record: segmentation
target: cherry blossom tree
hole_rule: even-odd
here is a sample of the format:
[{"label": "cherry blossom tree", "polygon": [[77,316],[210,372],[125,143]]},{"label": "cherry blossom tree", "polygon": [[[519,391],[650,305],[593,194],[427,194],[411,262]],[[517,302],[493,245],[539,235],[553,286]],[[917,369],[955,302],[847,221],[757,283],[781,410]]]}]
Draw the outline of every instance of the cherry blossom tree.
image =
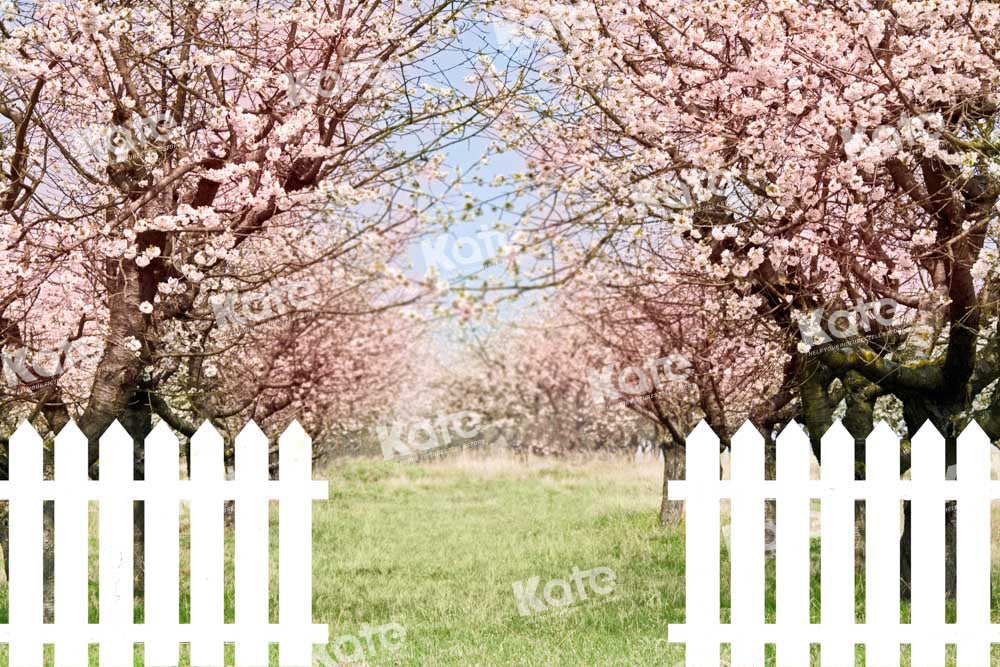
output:
[{"label": "cherry blossom tree", "polygon": [[[431,85],[421,59],[444,47],[463,5],[440,3],[409,13],[393,6],[271,3],[255,9],[238,1],[176,7],[155,2],[114,7],[85,3],[40,3],[5,18],[2,61],[8,74],[3,115],[14,135],[2,150],[9,167],[4,170],[5,312],[8,336],[26,338],[35,330],[102,339],[99,356],[74,403],[63,399],[61,382],[41,402],[41,413],[55,430],[73,416],[92,437],[115,418],[149,420],[143,372],[185,334],[204,335],[212,328],[210,297],[231,292],[251,292],[296,278],[319,264],[338,264],[337,294],[367,289],[363,304],[386,289],[374,283],[393,280],[386,267],[419,222],[421,202],[410,200],[412,183],[440,177],[433,150],[469,131],[456,122],[485,100]],[[386,303],[353,311],[385,310]],[[56,322],[40,314],[58,312]]]},{"label": "cherry blossom tree", "polygon": [[434,350],[421,355],[428,360],[427,367],[417,374],[424,379],[419,390],[401,396],[398,403],[418,412],[473,410],[482,414],[484,423],[491,426],[490,442],[505,441],[508,446],[524,454],[555,455],[601,451],[623,452],[637,429],[637,418],[626,409],[608,409],[609,405],[596,403],[586,378],[585,369],[604,357],[607,350],[564,310],[551,305],[540,305],[511,319],[483,317],[472,326],[456,331],[446,340],[439,338],[434,341]]},{"label": "cherry blossom tree", "polygon": [[[855,438],[858,463],[877,412],[896,404],[909,437],[928,419],[947,437],[947,464],[955,463],[956,436],[973,416],[994,439],[1000,438],[997,294],[997,197],[1000,193],[998,29],[1000,9],[994,2],[766,2],[734,0],[700,3],[668,0],[657,2],[509,3],[507,16],[536,37],[547,63],[502,127],[503,135],[533,163],[521,180],[545,206],[532,205],[524,248],[546,248],[560,260],[554,265],[535,264],[536,274],[519,287],[617,278],[636,286],[652,280],[701,290],[705,298],[690,310],[741,316],[744,335],[756,346],[781,349],[780,374],[753,415],[761,425],[779,426],[793,416],[804,422],[815,445],[839,410]],[[867,335],[844,346],[814,345],[813,324],[827,330],[847,317]],[[896,317],[868,310],[874,301],[894,305]],[[644,253],[645,259],[622,272],[623,259]]]},{"label": "cherry blossom tree", "polygon": [[[20,375],[15,387],[0,386],[8,420],[28,418],[45,431],[57,432],[72,418],[90,439],[90,463],[97,461],[97,437],[117,418],[140,444],[156,414],[186,435],[207,418],[221,427],[253,417],[271,426],[297,416],[318,427],[349,427],[352,414],[378,400],[402,348],[407,320],[398,309],[419,299],[424,291],[406,280],[396,261],[424,224],[433,184],[450,182],[440,150],[477,132],[488,120],[494,98],[483,89],[454,89],[430,60],[461,48],[458,36],[472,4],[452,0],[400,3],[298,1],[249,3],[238,0],[175,3],[149,0],[121,3],[81,1],[24,3],[0,2],[0,322],[5,356],[23,351],[28,364],[56,350],[59,373]],[[235,321],[218,315],[228,300],[240,304]],[[271,317],[265,309],[281,303],[286,311]]]},{"label": "cherry blossom tree", "polygon": [[[731,436],[746,419],[755,418],[769,434],[775,423],[787,421],[791,416],[767,412],[760,399],[781,377],[781,349],[747,338],[738,304],[723,301],[710,311],[703,308],[704,294],[687,286],[644,280],[642,276],[630,276],[627,280],[622,273],[601,285],[566,286],[562,303],[593,339],[611,353],[612,366],[618,373],[616,390],[624,394],[626,407],[656,426],[664,459],[664,480],[660,519],[665,523],[679,520],[679,504],[668,501],[667,480],[684,478],[684,438],[702,418],[720,434],[720,449],[729,448]],[[774,467],[774,438],[767,437],[768,463]],[[623,368],[640,367],[642,375],[624,375]]]}]

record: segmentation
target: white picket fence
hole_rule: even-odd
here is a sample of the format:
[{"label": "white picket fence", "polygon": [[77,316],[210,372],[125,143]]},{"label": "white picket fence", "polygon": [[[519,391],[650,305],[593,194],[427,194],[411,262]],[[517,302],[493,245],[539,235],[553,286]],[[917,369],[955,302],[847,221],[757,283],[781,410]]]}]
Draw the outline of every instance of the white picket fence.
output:
[{"label": "white picket fence", "polygon": [[[732,666],[764,666],[765,643],[775,644],[777,667],[803,667],[810,664],[810,643],[820,644],[821,664],[827,667],[855,665],[855,644],[864,644],[867,667],[899,666],[901,644],[909,644],[913,667],[945,666],[946,644],[956,644],[959,667],[990,667],[990,644],[1000,642],[1000,633],[990,619],[991,499],[1000,498],[1000,483],[991,480],[991,442],[979,426],[972,422],[958,440],[957,479],[945,479],[945,440],[928,422],[911,441],[912,467],[910,480],[900,479],[899,439],[885,423],[878,424],[866,442],[866,481],[855,481],[854,440],[838,420],[821,439],[822,463],[819,480],[809,479],[811,451],[806,433],[792,422],[777,438],[776,480],[764,480],[764,439],[749,422],[732,437],[731,480],[720,480],[719,437],[702,421],[686,440],[686,480],[668,483],[668,498],[686,501],[686,623],[668,625],[668,642],[686,644],[686,664],[690,667],[713,667],[720,664],[720,643],[730,643]],[[944,501],[957,499],[957,623],[945,623]],[[911,623],[900,623],[899,573],[900,500],[911,499],[912,559]],[[764,523],[765,499],[776,498],[776,623],[764,623],[765,562]],[[720,623],[720,499],[731,499],[731,623]],[[810,501],[816,497],[821,501],[820,623],[810,623]],[[864,624],[855,620],[855,500],[865,500],[866,524]]]},{"label": "white picket fence", "polygon": [[[9,644],[9,667],[39,667],[44,644],[53,644],[56,667],[88,666],[88,644],[98,644],[101,667],[133,667],[135,643],[143,642],[146,667],[175,666],[179,661],[179,643],[189,643],[191,665],[213,667],[224,665],[224,643],[235,642],[235,660],[238,667],[267,667],[270,642],[279,643],[279,664],[285,667],[309,667],[314,643],[328,642],[328,626],[312,624],[312,500],[327,498],[327,482],[311,480],[311,440],[297,422],[289,426],[279,438],[279,481],[269,480],[267,436],[251,421],[235,440],[235,480],[225,480],[223,439],[207,421],[191,439],[191,480],[180,480],[178,437],[161,421],[145,440],[145,481],[133,480],[133,440],[116,420],[99,441],[99,481],[88,480],[87,437],[71,422],[54,439],[54,481],[43,481],[43,441],[26,422],[10,437],[8,481],[0,481],[0,499],[9,499],[9,624],[0,624],[0,643]],[[42,512],[44,499],[55,501],[55,623],[43,623]],[[145,571],[144,624],[133,623],[133,503],[145,500]],[[235,624],[224,623],[224,504],[228,500],[235,500]],[[88,623],[88,502],[92,499],[98,501],[99,549],[99,623]],[[190,623],[179,623],[179,562],[180,501],[190,500]],[[279,624],[268,623],[269,500],[279,501]]]}]

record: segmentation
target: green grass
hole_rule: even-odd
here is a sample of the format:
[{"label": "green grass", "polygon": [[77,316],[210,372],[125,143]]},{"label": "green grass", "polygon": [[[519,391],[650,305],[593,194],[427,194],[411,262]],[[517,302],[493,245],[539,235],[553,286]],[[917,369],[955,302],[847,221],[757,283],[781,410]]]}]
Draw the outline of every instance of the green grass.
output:
[{"label": "green grass", "polygon": [[[628,665],[673,667],[683,662],[683,647],[666,644],[666,624],[684,622],[684,552],[682,528],[665,531],[656,524],[661,476],[657,466],[607,461],[574,464],[536,461],[528,463],[456,457],[430,463],[392,467],[373,460],[341,459],[318,475],[330,480],[330,501],[314,503],[314,622],[329,624],[331,639],[361,635],[362,624],[400,623],[406,630],[405,644],[395,652],[381,646],[376,632],[373,651],[363,647],[363,659],[370,665],[532,665]],[[556,617],[519,616],[511,584],[537,576],[543,583],[554,578],[568,579],[573,568],[610,567],[617,575],[616,593],[566,607],[569,613]],[[277,521],[272,511],[271,622],[277,622]],[[813,540],[812,621],[819,622],[819,540]],[[226,619],[233,621],[232,533],[227,534]],[[774,560],[766,561],[766,619],[775,620]],[[728,620],[730,562],[722,547],[721,618]],[[187,531],[182,529],[181,580],[185,592],[189,578]],[[856,619],[863,620],[864,580],[858,578]],[[7,620],[6,587],[0,587],[0,623]],[[97,587],[91,584],[91,621],[97,621]],[[181,593],[181,621],[190,620],[189,598]],[[91,576],[97,580],[96,539],[92,538]],[[333,643],[316,653],[335,655]],[[276,666],[277,650],[272,645],[271,664]],[[954,605],[948,604],[948,619],[954,620]],[[6,650],[0,650],[0,664],[6,665]],[[227,649],[227,664],[232,664],[232,646]],[[1000,591],[1000,581],[994,581],[994,598]],[[773,647],[768,647],[769,665],[773,665]],[[188,666],[186,646],[180,664]],[[142,619],[141,605],[137,605],[136,620]],[[994,651],[994,664],[1000,664],[1000,653]],[[95,648],[90,663],[97,666]]]},{"label": "green grass", "polygon": [[[331,624],[331,637],[357,633],[361,623],[400,622],[407,630],[406,645],[397,653],[379,652],[365,657],[372,664],[435,665],[659,665],[680,660],[683,651],[665,644],[666,623],[682,621],[683,581],[683,542],[675,536],[668,539],[656,524],[659,482],[655,465],[648,471],[626,463],[581,466],[444,463],[393,468],[355,460],[342,462],[329,471],[332,502],[315,516],[315,617]],[[581,604],[566,615],[529,622],[518,614],[512,584],[531,577],[567,579],[574,565],[581,569],[608,566],[617,574],[616,600],[598,605]]]}]

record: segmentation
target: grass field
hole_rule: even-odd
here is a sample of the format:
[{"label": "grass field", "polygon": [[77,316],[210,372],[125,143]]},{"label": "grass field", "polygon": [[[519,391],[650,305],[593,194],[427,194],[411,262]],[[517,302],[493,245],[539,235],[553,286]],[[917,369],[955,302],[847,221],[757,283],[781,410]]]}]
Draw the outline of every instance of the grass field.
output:
[{"label": "grass field", "polygon": [[[377,460],[339,459],[317,475],[330,480],[330,500],[314,504],[314,621],[329,624],[331,641],[349,635],[361,638],[362,625],[400,624],[406,631],[405,643],[397,651],[381,646],[376,632],[371,650],[360,640],[360,665],[591,665],[666,666],[682,665],[683,649],[666,643],[666,624],[684,621],[684,552],[680,529],[665,531],[656,524],[662,470],[658,465],[606,460],[575,463],[458,457],[427,463],[391,467]],[[608,567],[616,573],[615,593],[604,596],[590,592],[587,602],[574,602],[561,616],[519,615],[512,584],[538,576],[542,587],[548,579],[569,579],[573,568]],[[227,620],[233,621],[232,535],[227,537]],[[317,648],[316,665],[337,665],[333,643]],[[773,560],[768,563],[767,619],[774,620]],[[271,571],[272,623],[277,621],[277,554]],[[818,620],[818,566],[812,579],[813,620]],[[182,531],[182,582],[188,577],[186,532]],[[722,586],[723,619],[728,613],[728,576]],[[189,619],[189,601],[181,595],[181,621]],[[6,590],[1,591],[0,621],[6,622]],[[97,588],[93,585],[91,619],[97,621]],[[277,527],[272,520],[271,546],[276,547]],[[351,655],[355,645],[343,644],[341,655]],[[96,580],[96,542],[90,567]],[[728,557],[723,549],[722,572],[729,571]],[[818,564],[818,541],[814,541],[814,559]],[[188,664],[185,646],[180,664]],[[1000,589],[1000,582],[994,582],[994,597]]]},{"label": "grass field", "polygon": [[[406,645],[399,653],[367,657],[370,662],[411,665],[660,665],[680,660],[683,654],[676,646],[670,652],[665,642],[666,623],[683,620],[683,543],[676,536],[668,538],[656,523],[661,473],[657,465],[638,466],[627,462],[605,462],[571,466],[549,463],[480,462],[461,460],[390,468],[366,462],[346,461],[330,469],[332,503],[316,518],[316,618],[331,623],[331,637],[356,633],[361,623],[399,622],[407,629]],[[554,578],[568,579],[573,568],[609,567],[617,574],[616,599],[597,605],[583,603],[565,615],[532,622],[518,614],[512,583],[538,575],[542,583]]]}]

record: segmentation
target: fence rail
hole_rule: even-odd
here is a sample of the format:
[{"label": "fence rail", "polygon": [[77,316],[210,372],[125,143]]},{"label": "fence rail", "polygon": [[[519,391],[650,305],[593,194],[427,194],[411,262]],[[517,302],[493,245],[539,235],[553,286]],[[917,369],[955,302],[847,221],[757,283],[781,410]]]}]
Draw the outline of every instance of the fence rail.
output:
[{"label": "fence rail", "polygon": [[[9,481],[0,481],[0,499],[9,500],[9,624],[0,624],[0,643],[9,644],[9,667],[41,666],[43,644],[54,644],[55,667],[88,666],[88,644],[98,643],[101,667],[132,667],[136,643],[143,643],[146,667],[178,665],[180,643],[189,643],[191,664],[212,667],[224,665],[224,643],[234,643],[237,667],[262,667],[269,664],[269,643],[278,643],[281,667],[306,667],[311,664],[312,644],[328,642],[328,627],[312,623],[312,501],[327,498],[327,482],[311,480],[311,440],[296,421],[279,437],[279,481],[269,480],[267,436],[251,421],[235,441],[235,480],[225,480],[223,439],[208,422],[191,437],[191,480],[180,480],[179,444],[176,435],[161,421],[145,440],[144,480],[134,480],[133,440],[116,420],[99,440],[99,480],[88,480],[87,437],[71,422],[55,437],[54,480],[43,480],[43,442],[27,422],[11,436],[9,448]],[[54,623],[43,623],[43,501],[54,501],[55,531]],[[224,501],[235,500],[235,624],[224,623]],[[144,624],[134,623],[133,504],[137,500],[145,500]],[[179,623],[179,566],[180,502],[190,502],[190,623]],[[278,500],[279,623],[268,623],[269,500]],[[98,501],[99,623],[88,623],[89,500]]]},{"label": "fence rail", "polygon": [[[668,641],[686,644],[686,663],[691,667],[708,667],[720,664],[720,644],[730,643],[732,665],[764,666],[765,644],[775,644],[777,667],[800,667],[810,664],[810,644],[819,643],[822,666],[855,665],[855,644],[864,644],[866,665],[878,667],[901,664],[900,644],[910,644],[913,667],[945,665],[945,644],[956,644],[959,667],[990,667],[991,643],[1000,643],[1000,625],[991,624],[991,500],[1000,498],[1000,482],[991,481],[991,442],[974,421],[958,438],[956,474],[946,479],[944,438],[928,422],[911,441],[911,480],[900,480],[900,440],[885,423],[878,424],[866,441],[865,481],[855,481],[854,439],[838,420],[821,439],[820,480],[809,480],[811,451],[807,434],[794,422],[783,430],[776,442],[776,480],[764,480],[764,439],[748,421],[732,438],[731,480],[720,480],[719,439],[702,421],[686,440],[686,479],[668,482],[668,498],[686,501],[686,623],[668,626]],[[945,500],[957,500],[957,623],[945,623]],[[767,499],[776,499],[775,585],[776,623],[764,623],[764,506]],[[911,624],[900,623],[899,566],[900,505],[903,499],[911,500]],[[731,500],[731,623],[720,623],[720,500]],[[821,500],[820,623],[810,623],[810,502]],[[855,500],[865,500],[865,623],[855,622]]]}]

